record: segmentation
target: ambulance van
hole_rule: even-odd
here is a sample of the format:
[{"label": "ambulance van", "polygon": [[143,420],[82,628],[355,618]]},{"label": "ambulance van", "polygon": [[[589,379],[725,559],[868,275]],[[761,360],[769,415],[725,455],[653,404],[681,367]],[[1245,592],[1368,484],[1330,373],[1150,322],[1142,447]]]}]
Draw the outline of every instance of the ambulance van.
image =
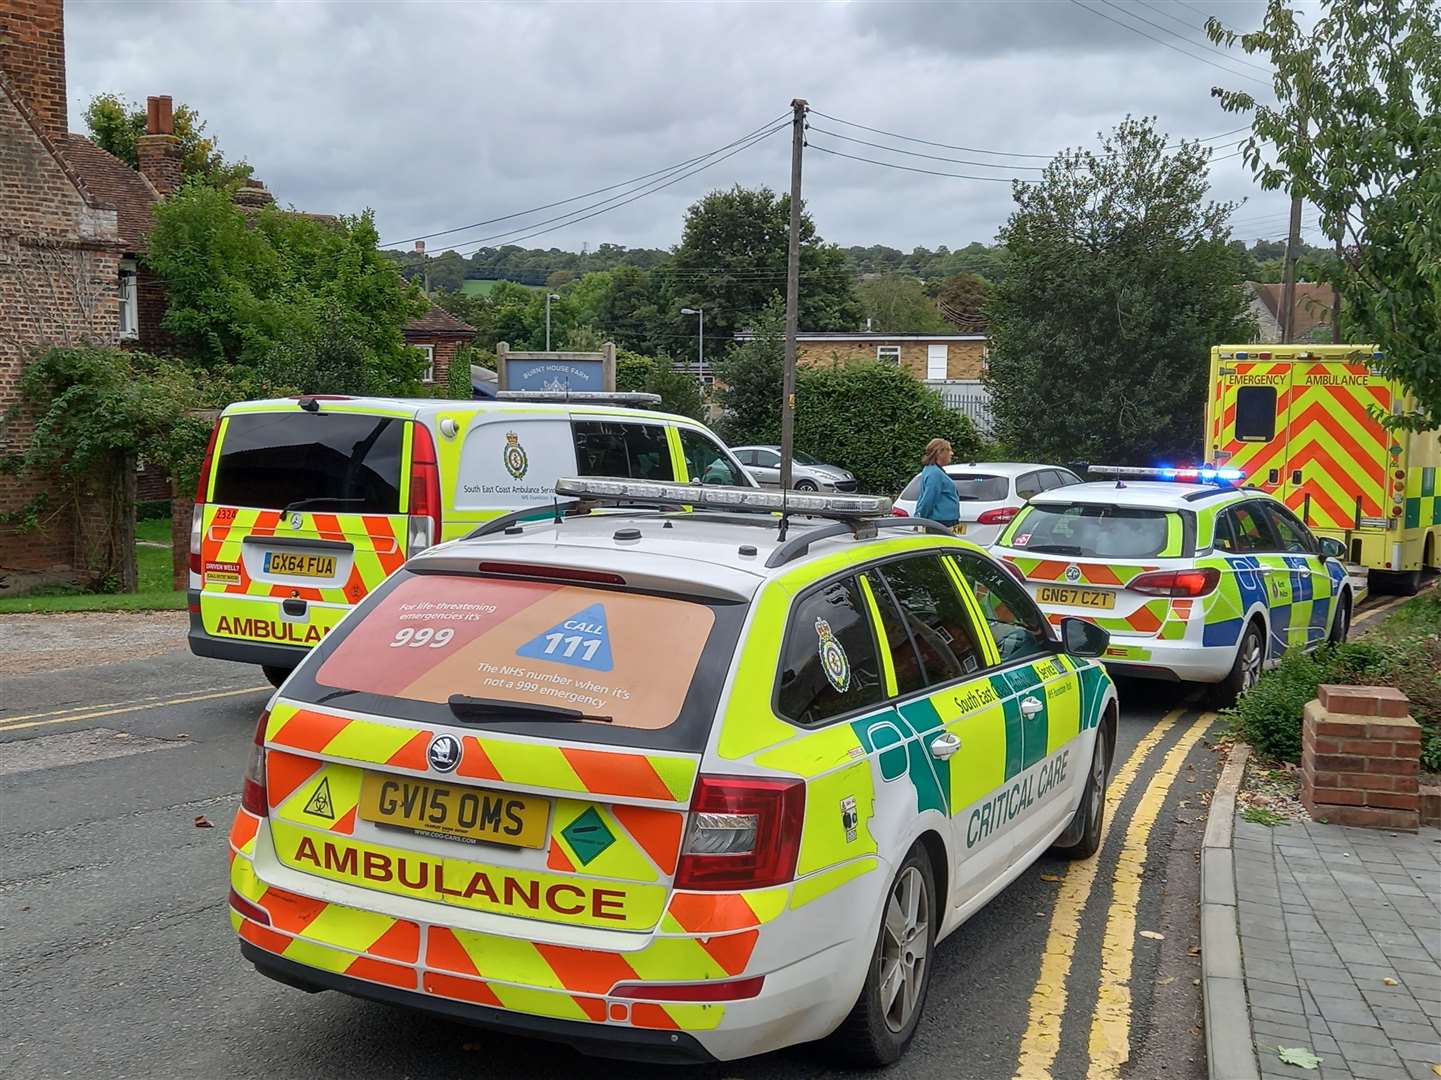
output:
[{"label": "ambulance van", "polygon": [[586,395],[566,401],[540,400],[559,396],[539,394],[494,401],[317,396],[235,403],[225,409],[213,432],[197,487],[190,544],[189,643],[195,655],[259,664],[272,684],[278,684],[351,608],[421,549],[460,537],[500,515],[529,510],[542,517],[555,500],[554,483],[561,476],[598,476],[755,486],[739,463],[710,430],[685,417],[616,405],[638,395]]},{"label": "ambulance van", "polygon": [[1207,464],[1243,471],[1246,484],[1280,498],[1317,536],[1340,539],[1351,563],[1368,569],[1371,589],[1413,594],[1419,587],[1423,570],[1441,565],[1441,504],[1436,474],[1441,463],[1441,432],[1387,431],[1382,418],[1405,411],[1410,404],[1402,387],[1376,372],[1373,366],[1380,354],[1367,345],[1220,345],[1212,349],[1205,428]]}]

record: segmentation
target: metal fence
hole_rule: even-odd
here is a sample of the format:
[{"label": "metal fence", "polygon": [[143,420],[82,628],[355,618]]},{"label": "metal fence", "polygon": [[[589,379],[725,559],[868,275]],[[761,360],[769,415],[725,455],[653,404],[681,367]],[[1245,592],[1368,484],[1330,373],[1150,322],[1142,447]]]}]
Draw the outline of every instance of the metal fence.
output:
[{"label": "metal fence", "polygon": [[947,407],[968,417],[982,435],[990,436],[992,429],[991,396],[980,382],[959,380],[928,380],[926,384],[937,392]]}]

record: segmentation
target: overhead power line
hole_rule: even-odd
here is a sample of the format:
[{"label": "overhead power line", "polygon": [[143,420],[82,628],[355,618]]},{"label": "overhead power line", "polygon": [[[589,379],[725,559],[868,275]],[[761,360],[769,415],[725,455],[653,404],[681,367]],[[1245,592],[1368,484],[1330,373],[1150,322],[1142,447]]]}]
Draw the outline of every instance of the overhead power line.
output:
[{"label": "overhead power line", "polygon": [[828,136],[894,153],[933,160],[993,169],[1018,169],[1041,172],[1045,168],[1038,166],[1017,165],[1010,163],[991,163],[922,153],[889,146],[883,144],[855,138],[814,125],[808,125],[808,129]]},{"label": "overhead power line", "polygon": [[[1171,35],[1191,46],[1200,48],[1225,58],[1235,64],[1269,75],[1270,69],[1242,59],[1209,43],[1197,42],[1153,21],[1130,9],[1121,7],[1110,0],[1099,0],[1107,6],[1120,11],[1160,31]],[[1142,5],[1177,22],[1174,17],[1155,7],[1146,0],[1136,0]]]},{"label": "overhead power line", "polygon": [[926,169],[887,162],[842,152],[819,145],[807,140],[807,147],[827,154],[884,167],[929,175],[971,180],[1010,183],[1020,179],[1013,177],[978,176]]},{"label": "overhead power line", "polygon": [[691,166],[723,152],[756,135],[763,130],[789,117],[788,112],[770,120],[737,139],[714,150],[624,181],[567,198],[524,210],[464,225],[381,244],[380,247],[390,247],[452,234],[526,216],[607,192],[637,184]]},{"label": "overhead power line", "polygon": [[[1094,15],[1148,39],[1155,43],[1213,67],[1235,77],[1265,85],[1271,85],[1268,81],[1244,74],[1221,64],[1207,57],[1196,54],[1129,24],[1088,6],[1080,0],[1070,0],[1073,4]],[[1101,0],[1103,4],[1109,0]]]},{"label": "overhead power line", "polygon": [[1043,160],[1050,160],[1055,154],[1011,153],[942,143],[904,135],[842,119],[811,107],[809,113],[841,124],[914,143],[963,152]]}]

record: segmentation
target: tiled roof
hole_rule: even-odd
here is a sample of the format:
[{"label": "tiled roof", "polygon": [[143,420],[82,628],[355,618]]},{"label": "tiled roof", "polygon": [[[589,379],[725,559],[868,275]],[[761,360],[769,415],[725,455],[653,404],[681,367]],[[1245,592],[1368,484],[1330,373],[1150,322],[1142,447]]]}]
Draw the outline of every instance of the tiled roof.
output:
[{"label": "tiled roof", "polygon": [[[1313,329],[1320,326],[1330,326],[1333,297],[1332,287],[1328,284],[1297,282],[1295,286],[1295,324],[1291,337],[1297,340],[1309,337]],[[1279,324],[1285,324],[1282,316],[1284,287],[1281,283],[1247,282],[1247,285]]]},{"label": "tiled roof", "polygon": [[479,331],[434,303],[430,303],[426,313],[409,321],[404,328],[405,336],[461,336],[474,337]]},{"label": "tiled roof", "polygon": [[143,175],[83,136],[73,133],[67,133],[57,140],[57,148],[67,164],[81,179],[87,191],[100,205],[117,210],[118,237],[131,250],[144,251],[152,222],[152,209],[159,200],[158,194]]}]

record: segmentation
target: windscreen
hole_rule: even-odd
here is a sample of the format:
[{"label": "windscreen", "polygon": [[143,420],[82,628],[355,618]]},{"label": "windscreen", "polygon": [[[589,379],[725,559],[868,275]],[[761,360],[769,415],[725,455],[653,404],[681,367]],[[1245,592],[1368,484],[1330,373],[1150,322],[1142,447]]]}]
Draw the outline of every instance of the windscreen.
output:
[{"label": "windscreen", "polygon": [[293,411],[234,415],[227,418],[224,436],[215,462],[214,503],[275,510],[289,508],[346,513],[398,514],[404,425],[400,419],[345,413],[311,413],[297,408]]},{"label": "windscreen", "polygon": [[1030,552],[1092,558],[1136,559],[1163,555],[1181,533],[1179,520],[1174,513],[1161,510],[1082,504],[1060,505],[1032,505],[1012,529],[1008,546]]},{"label": "windscreen", "polygon": [[823,464],[822,462],[810,455],[799,451],[793,451],[792,454],[793,461],[806,466],[819,466]]},{"label": "windscreen", "polygon": [[[630,741],[645,733],[662,734],[704,715],[697,749],[703,742],[729,662],[744,605],[712,603],[651,593],[522,579],[403,573],[360,617],[350,619],[327,639],[309,691],[299,688],[312,701],[415,719],[579,740]],[[681,732],[655,745],[693,742]]]},{"label": "windscreen", "polygon": [[952,477],[958,497],[962,502],[971,501],[1002,501],[1007,498],[1009,491],[1009,483],[1006,477],[980,474],[965,474]]}]

